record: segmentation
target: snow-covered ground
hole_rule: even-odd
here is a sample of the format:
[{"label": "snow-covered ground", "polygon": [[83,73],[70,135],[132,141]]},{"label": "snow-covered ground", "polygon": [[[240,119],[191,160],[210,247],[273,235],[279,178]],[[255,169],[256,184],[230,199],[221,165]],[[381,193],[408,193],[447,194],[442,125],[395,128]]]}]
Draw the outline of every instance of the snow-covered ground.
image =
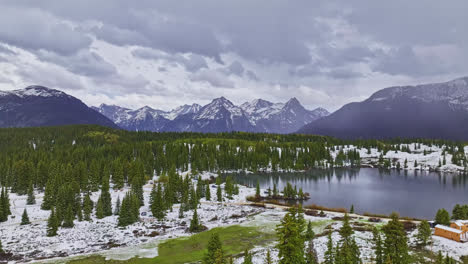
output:
[{"label": "snow-covered ground", "polygon": [[[445,147],[430,146],[422,144],[417,145],[421,148],[417,148],[416,142],[411,144],[404,144],[400,146],[408,146],[411,153],[400,151],[389,151],[382,157],[389,160],[394,164],[400,163],[401,169],[405,169],[404,166],[405,160],[407,160],[407,170],[423,169],[424,170],[436,170],[446,172],[452,172],[463,171],[464,167],[456,165],[452,163],[452,155],[447,153],[446,154],[446,164],[439,167],[439,161],[443,161],[443,152]],[[367,148],[358,148],[352,145],[347,145],[343,146],[337,146],[337,149],[331,151],[331,155],[335,158],[340,150],[341,149],[345,152],[357,149],[361,158],[361,165],[365,165],[372,166],[376,164],[382,152],[375,148],[372,148],[369,154]],[[465,153],[468,153],[468,146],[464,148]],[[415,161],[417,162],[417,167],[413,166]],[[426,151],[426,155],[424,155],[424,150]]]},{"label": "snow-covered ground", "polygon": [[[157,244],[165,240],[176,237],[192,235],[186,231],[192,216],[192,212],[186,212],[183,219],[179,219],[178,209],[180,205],[175,205],[172,212],[168,213],[166,220],[161,223],[150,216],[141,216],[141,221],[125,228],[117,228],[117,216],[112,216],[99,220],[94,218],[92,222],[81,222],[75,221],[75,227],[70,229],[60,228],[57,237],[46,237],[46,228],[49,211],[41,210],[40,207],[44,193],[36,193],[37,205],[26,205],[26,196],[10,195],[13,216],[6,222],[0,224],[0,238],[5,250],[23,258],[19,263],[26,260],[47,259],[42,262],[62,263],[71,256],[81,256],[93,253],[97,253],[113,259],[128,259],[135,256],[146,257],[152,257],[157,256]],[[226,200],[221,204],[214,201],[216,194],[215,184],[210,186],[211,194],[213,201],[208,202],[203,199],[198,212],[201,223],[209,228],[239,224],[249,226],[255,226],[267,232],[274,232],[275,227],[285,215],[285,211],[283,207],[270,205],[266,208],[260,208],[247,206],[246,197],[254,195],[256,189],[240,186],[240,193],[231,200]],[[464,255],[468,255],[468,245],[459,243],[446,239],[433,236],[434,243],[430,249],[436,252],[441,251],[457,258]],[[327,217],[319,217],[305,216],[306,219],[317,223],[314,230],[316,234],[321,234],[328,225],[333,229],[333,238],[335,242],[339,240],[338,230],[342,225],[340,221],[334,221],[332,217],[342,217],[342,213],[326,212]],[[355,234],[356,240],[361,249],[362,259],[370,259],[373,255],[371,240],[372,236],[371,232],[357,232]],[[273,260],[277,260],[277,252],[273,244],[262,247],[257,247],[252,250],[254,263],[264,263],[267,250],[270,249]],[[326,248],[327,236],[320,236],[313,241],[321,261]],[[145,205],[141,208],[140,213],[151,214],[148,206],[149,196],[152,186],[151,182],[144,186]],[[20,225],[22,214],[26,207],[32,224],[24,226]],[[127,190],[111,191],[112,200],[114,206],[117,197],[123,198]],[[202,178],[208,178],[217,174],[204,173]],[[99,193],[95,192],[92,196],[93,201],[97,201]],[[412,232],[409,240],[413,243],[416,232]],[[234,261],[239,264],[244,260],[240,257]],[[367,217],[352,215],[365,221]],[[407,163],[411,165],[409,157]]]},{"label": "snow-covered ground", "polygon": [[[172,212],[168,212],[166,218],[163,222],[159,222],[150,216],[149,201],[152,184],[144,185],[145,206],[140,209],[140,222],[124,228],[117,227],[118,216],[110,216],[103,219],[93,218],[92,222],[83,221],[79,223],[76,219],[74,228],[60,228],[57,237],[46,237],[47,221],[50,211],[39,209],[43,199],[43,193],[36,193],[36,205],[26,205],[27,196],[18,196],[14,194],[10,194],[12,214],[8,221],[0,224],[0,238],[5,250],[26,260],[68,256],[101,251],[115,247],[127,247],[142,244],[153,244],[166,239],[174,237],[190,235],[187,231],[193,212],[185,212],[184,218],[180,219],[178,211],[179,205],[174,205]],[[216,190],[215,185],[211,185],[211,195],[214,201],[208,202],[203,198],[200,206],[197,210],[201,223],[209,228],[232,225],[244,222],[249,215],[255,214],[265,209],[242,205],[242,201],[246,201],[246,196],[255,195],[255,189],[240,186],[239,193],[230,200],[224,198],[226,202],[220,203],[215,202],[216,196]],[[132,254],[116,254],[116,257],[126,259],[137,255],[150,257],[157,255],[157,250],[153,248],[150,252],[143,252]],[[117,191],[111,190],[112,201],[114,205],[118,197],[123,198],[128,189]],[[22,213],[25,207],[27,209],[31,224],[23,226],[20,225]],[[99,191],[92,195],[92,199],[95,203],[99,196]],[[147,216],[141,216],[144,212]]]}]

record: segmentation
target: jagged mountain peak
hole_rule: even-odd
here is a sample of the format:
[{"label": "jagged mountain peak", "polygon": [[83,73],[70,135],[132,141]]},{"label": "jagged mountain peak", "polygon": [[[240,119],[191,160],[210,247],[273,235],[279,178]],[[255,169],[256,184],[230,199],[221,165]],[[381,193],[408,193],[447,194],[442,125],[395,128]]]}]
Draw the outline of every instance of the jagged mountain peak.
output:
[{"label": "jagged mountain peak", "polygon": [[61,91],[43,86],[37,85],[31,85],[23,89],[19,89],[10,91],[4,91],[0,92],[0,96],[6,96],[11,95],[21,97],[70,97],[69,95]]},{"label": "jagged mountain peak", "polygon": [[23,127],[46,126],[70,125],[75,124],[94,124],[112,127],[117,127],[112,121],[100,113],[90,108],[80,100],[61,91],[37,85],[33,85],[25,88],[11,91],[0,92],[0,127]]}]

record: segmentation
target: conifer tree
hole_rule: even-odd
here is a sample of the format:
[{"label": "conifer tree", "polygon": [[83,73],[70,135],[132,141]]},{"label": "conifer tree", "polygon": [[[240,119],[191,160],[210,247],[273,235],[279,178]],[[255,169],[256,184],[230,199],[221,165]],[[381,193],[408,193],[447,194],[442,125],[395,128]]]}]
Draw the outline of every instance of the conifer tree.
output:
[{"label": "conifer tree", "polygon": [[318,259],[317,253],[314,246],[313,240],[311,240],[308,242],[308,246],[306,254],[306,264],[319,264]]},{"label": "conifer tree", "polygon": [[257,199],[261,197],[260,189],[260,185],[258,180],[257,179],[256,189],[256,193],[255,195]]},{"label": "conifer tree", "polygon": [[54,208],[51,208],[51,212],[48,219],[47,228],[47,236],[52,237],[52,236],[56,236],[57,234],[59,223]]},{"label": "conifer tree", "polygon": [[193,214],[192,219],[190,223],[189,231],[193,233],[196,232],[200,232],[201,230],[201,225],[199,221],[197,210],[198,209],[195,209]]},{"label": "conifer tree", "polygon": [[96,218],[101,219],[105,217],[104,212],[104,208],[103,201],[100,196],[97,202],[96,207]]},{"label": "conifer tree", "polygon": [[184,217],[184,206],[181,202],[179,209],[179,217],[178,215],[179,219],[185,218]]},{"label": "conifer tree", "polygon": [[122,201],[120,212],[118,220],[118,226],[127,226],[134,223],[138,220],[139,216],[139,212],[140,202],[137,196],[131,192],[128,192]]},{"label": "conifer tree", "polygon": [[252,256],[247,249],[244,252],[244,259],[243,264],[253,264],[252,260]]},{"label": "conifer tree", "polygon": [[165,211],[164,204],[162,196],[162,189],[161,184],[158,184],[157,187],[156,191],[155,191],[153,200],[151,205],[151,209],[153,216],[154,217],[161,221],[165,218]]},{"label": "conifer tree", "polygon": [[384,255],[386,259],[390,259],[392,264],[406,264],[410,263],[410,260],[408,252],[407,237],[403,225],[399,220],[399,215],[393,212],[391,216],[392,220],[387,223],[383,228],[385,236],[384,245]]},{"label": "conifer tree", "polygon": [[222,193],[221,186],[219,185],[217,185],[217,200],[218,202],[222,202],[223,201],[222,197]]},{"label": "conifer tree", "polygon": [[90,197],[89,193],[87,193],[84,198],[83,201],[83,208],[84,220],[89,221],[91,221],[91,214],[93,210],[94,205],[93,202]]},{"label": "conifer tree", "polygon": [[33,185],[31,182],[29,185],[27,196],[28,195],[27,199],[27,203],[25,204],[29,205],[32,205],[36,203],[34,192]]},{"label": "conifer tree", "polygon": [[350,214],[354,214],[354,204],[352,204],[350,210]]},{"label": "conifer tree", "polygon": [[324,254],[324,264],[334,264],[335,262],[335,252],[333,244],[332,235],[330,232],[328,235],[327,245],[327,249],[325,253]]},{"label": "conifer tree", "polygon": [[383,250],[382,239],[379,231],[375,226],[373,229],[373,236],[374,250],[375,260],[375,264],[384,264],[384,254]]},{"label": "conifer tree", "polygon": [[431,237],[432,233],[430,226],[427,220],[422,220],[418,227],[417,239],[420,244],[424,246],[427,245]]},{"label": "conifer tree", "polygon": [[206,201],[211,201],[211,192],[209,182],[207,182],[205,191],[206,193],[205,192],[205,197]]},{"label": "conifer tree", "polygon": [[292,207],[289,211],[284,217],[276,228],[276,232],[278,237],[278,242],[277,247],[279,251],[278,255],[280,264],[285,264],[292,263],[303,264],[305,263],[304,252],[304,240],[305,236],[303,234],[305,227],[305,222],[300,208]]},{"label": "conifer tree", "polygon": [[356,264],[360,263],[360,253],[359,249],[356,244],[354,239],[352,236],[354,232],[349,222],[349,216],[345,213],[344,218],[343,225],[339,231],[341,239],[337,248],[336,255],[336,263],[343,263]]},{"label": "conifer tree", "polygon": [[216,263],[217,254],[219,258],[220,253],[223,254],[223,251],[221,241],[218,234],[214,233],[211,237],[208,243],[207,252],[204,256],[202,262],[202,264],[211,264]]},{"label": "conifer tree", "polygon": [[435,218],[435,222],[438,224],[449,226],[450,224],[450,216],[448,212],[444,209],[439,209],[436,214]]},{"label": "conifer tree", "polygon": [[5,252],[2,245],[1,240],[0,242],[0,253],[5,253]]},{"label": "conifer tree", "polygon": [[118,196],[115,204],[114,215],[119,215],[120,211],[121,204],[120,197],[121,196]]},{"label": "conifer tree", "polygon": [[25,208],[22,215],[21,225],[26,225],[30,224],[30,222],[27,212],[26,208]]},{"label": "conifer tree", "polygon": [[310,240],[314,239],[315,235],[315,234],[312,227],[312,223],[309,219],[308,223],[305,237],[306,242],[307,241],[311,241]]},{"label": "conifer tree", "polygon": [[68,206],[68,207],[65,212],[64,221],[61,227],[70,228],[74,226],[74,216],[73,211],[71,206]]},{"label": "conifer tree", "polygon": [[272,261],[270,249],[268,249],[266,257],[265,264],[272,264]]}]

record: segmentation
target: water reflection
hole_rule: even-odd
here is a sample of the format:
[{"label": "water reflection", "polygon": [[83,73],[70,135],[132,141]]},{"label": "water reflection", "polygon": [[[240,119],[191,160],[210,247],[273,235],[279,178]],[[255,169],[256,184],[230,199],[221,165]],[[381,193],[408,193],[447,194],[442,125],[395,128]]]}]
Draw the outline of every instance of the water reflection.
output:
[{"label": "water reflection", "polygon": [[311,199],[303,204],[316,204],[331,207],[342,207],[349,208],[353,203],[357,213],[370,212],[380,214],[388,214],[395,210],[405,216],[425,218],[431,219],[439,208],[446,208],[450,212],[455,204],[468,204],[467,185],[467,175],[461,174],[446,174],[434,172],[418,171],[411,171],[383,170],[367,168],[350,169],[313,170],[299,173],[286,173],[230,174],[240,183],[255,186],[258,180],[262,188],[273,187],[274,183],[281,191],[288,182],[303,188],[303,191],[310,194]]}]

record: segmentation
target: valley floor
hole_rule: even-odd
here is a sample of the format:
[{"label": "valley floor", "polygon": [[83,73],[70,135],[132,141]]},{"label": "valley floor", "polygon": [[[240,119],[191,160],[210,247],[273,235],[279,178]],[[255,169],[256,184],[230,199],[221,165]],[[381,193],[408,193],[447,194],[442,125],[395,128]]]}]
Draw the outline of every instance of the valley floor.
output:
[{"label": "valley floor", "polygon": [[[152,217],[148,204],[152,184],[150,183],[144,187],[145,195],[145,206],[141,208],[141,221],[125,228],[117,228],[117,217],[113,216],[102,219],[95,219],[91,222],[81,222],[75,221],[75,227],[69,229],[61,228],[57,237],[46,237],[46,228],[49,211],[40,210],[43,193],[36,195],[37,205],[26,205],[26,196],[10,195],[13,216],[5,223],[0,224],[1,238],[4,249],[19,259],[9,263],[21,263],[32,260],[37,262],[50,263],[67,263],[74,259],[78,259],[95,254],[101,255],[108,259],[125,260],[138,256],[143,259],[151,259],[158,256],[158,245],[179,237],[187,237],[192,235],[187,230],[192,215],[191,211],[186,213],[182,219],[179,218],[178,209],[179,205],[175,205],[172,212],[168,214],[165,221],[160,223]],[[255,189],[241,186],[239,195],[230,200],[225,199],[224,203],[219,203],[203,199],[198,212],[201,223],[209,228],[239,226],[252,228],[260,234],[266,234],[267,239],[252,245],[246,243],[246,247],[253,247],[254,263],[263,263],[267,249],[271,249],[273,257],[277,259],[277,253],[274,248],[274,229],[285,213],[285,208],[281,206],[269,205],[265,208],[251,206],[246,200],[247,196],[255,195]],[[335,241],[339,240],[338,230],[342,223],[335,217],[342,217],[342,213],[326,212],[326,217],[318,217],[306,216],[306,220],[313,221],[315,232],[318,236],[314,241],[316,249],[321,260],[326,249],[326,232],[331,230]],[[356,228],[355,237],[361,249],[362,258],[368,261],[372,258],[371,231],[372,225],[383,225],[386,220],[381,223],[372,223],[364,216],[353,215],[352,225]],[[457,258],[468,254],[468,245],[459,243],[434,236],[431,250],[435,252],[441,251]],[[23,208],[27,208],[32,224],[24,226],[20,225]],[[111,191],[113,205],[118,197],[122,198],[127,190]],[[237,248],[231,252],[238,256],[234,263],[242,263],[241,253],[244,249]],[[411,231],[411,245],[415,245],[414,238],[416,231]],[[216,190],[215,185],[211,185],[212,197],[216,197]],[[92,197],[93,201],[97,201],[99,193],[95,192]],[[95,263],[86,261],[77,263]],[[209,177],[210,173],[204,176]]]}]

